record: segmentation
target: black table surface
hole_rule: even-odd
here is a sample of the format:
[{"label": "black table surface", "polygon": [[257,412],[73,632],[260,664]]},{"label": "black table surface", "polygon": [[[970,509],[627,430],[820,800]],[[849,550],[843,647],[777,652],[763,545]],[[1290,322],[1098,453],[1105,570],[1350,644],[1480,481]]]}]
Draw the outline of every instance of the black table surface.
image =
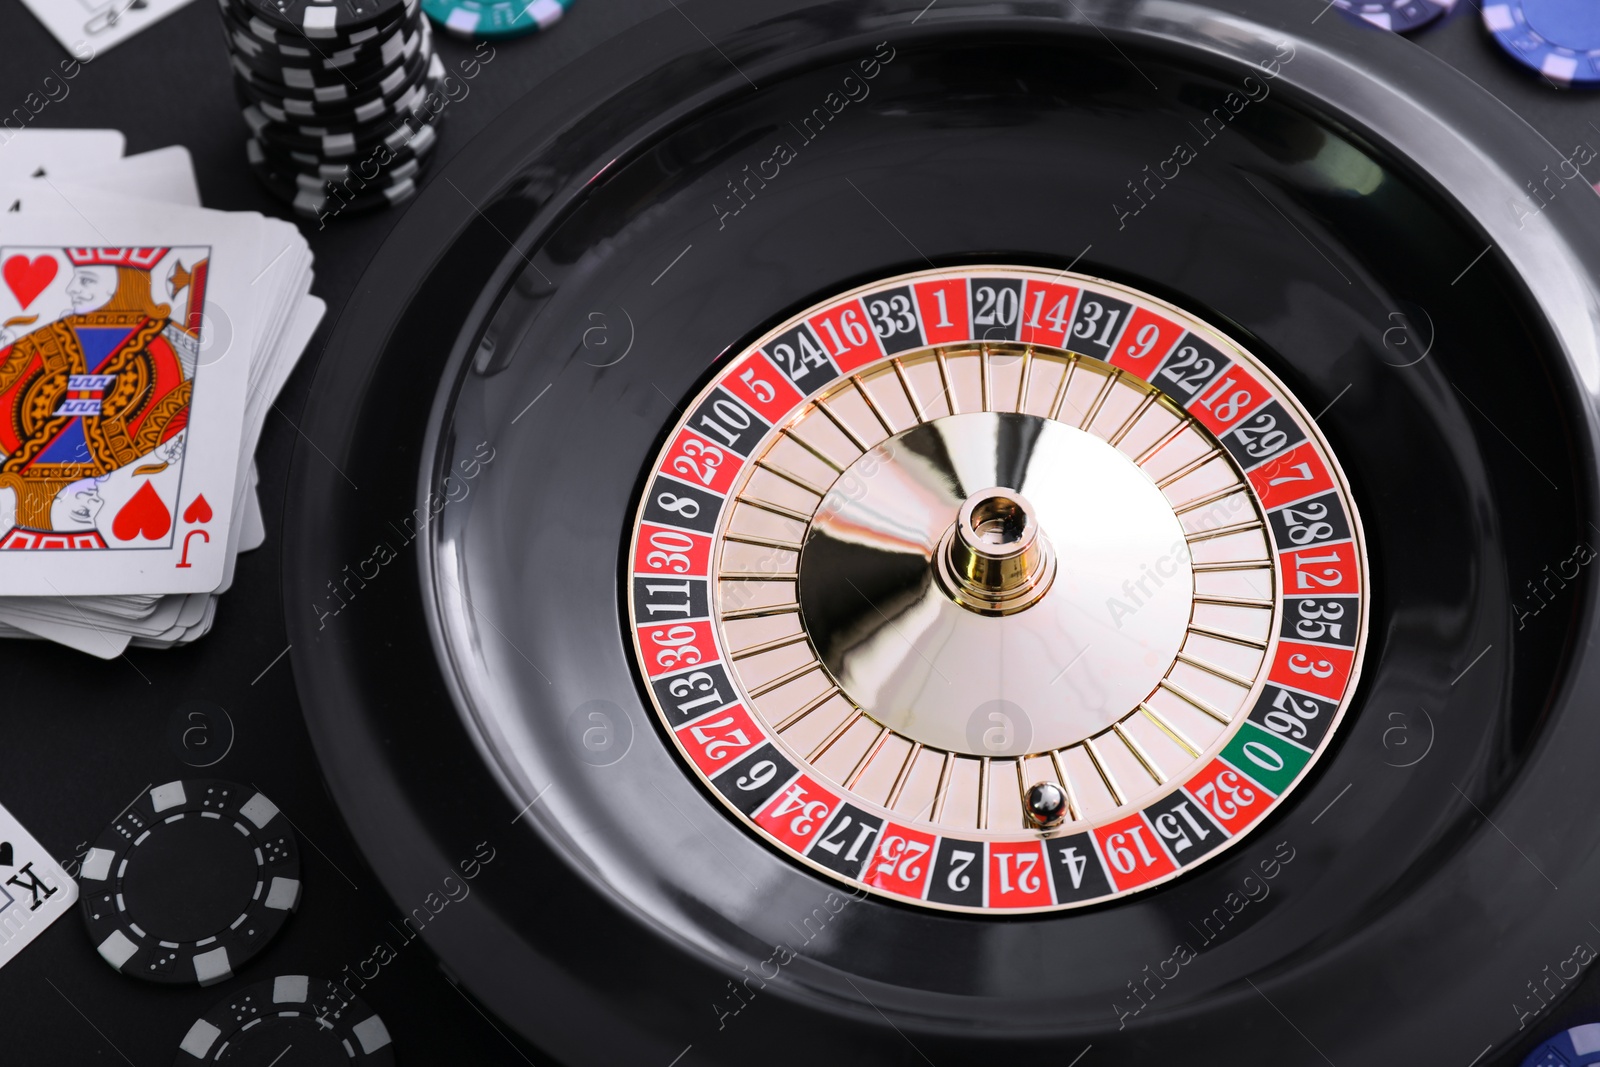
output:
[{"label": "black table surface", "polygon": [[[69,869],[109,820],[149,785],[184,777],[220,777],[253,784],[279,804],[301,835],[304,895],[299,911],[270,946],[228,983],[208,989],[152,985],[116,974],[100,960],[78,915],[64,916],[0,972],[0,1063],[170,1063],[190,1024],[230,991],[281,973],[340,978],[388,944],[396,951],[362,994],[385,1019],[402,1063],[549,1063],[479,1008],[421,943],[397,935],[402,911],[372,875],[325,789],[296,698],[282,603],[280,525],[287,508],[315,508],[318,502],[286,499],[287,474],[302,434],[296,425],[314,380],[333,321],[400,214],[398,210],[301,225],[316,257],[314,292],[328,302],[329,314],[268,418],[257,454],[268,541],[240,559],[233,588],[221,599],[214,631],[187,649],[137,650],[108,662],[40,642],[1,644],[0,800]],[[33,121],[40,127],[112,127],[125,131],[129,154],[182,143],[192,154],[207,207],[286,214],[254,180],[244,158],[245,128],[230,88],[227,56],[212,3],[198,0],[92,61]],[[464,96],[450,106],[438,157],[422,181],[436,180],[443,163],[507,107],[540,107],[537,86],[603,40],[648,18],[691,19],[695,5],[667,0],[583,0],[550,32],[489,44]],[[1484,32],[1474,3],[1467,2],[1444,22],[1411,37],[1510,106],[1575,162],[1596,159],[1555,195],[1586,196],[1600,174],[1600,94],[1555,90],[1505,59]],[[67,53],[19,2],[0,7],[0,112],[20,103]],[[224,709],[233,729],[232,746],[216,765],[199,770],[172,730],[173,716],[190,700]],[[1600,1020],[1600,981],[1592,978],[1517,1043],[1508,1042],[1479,1062],[1512,1062],[1532,1041],[1571,1024]],[[473,44],[435,34],[437,51],[453,71],[475,54]],[[1319,0],[1293,0],[1312,18],[1338,18]],[[1530,162],[1530,183],[1550,178]]]}]

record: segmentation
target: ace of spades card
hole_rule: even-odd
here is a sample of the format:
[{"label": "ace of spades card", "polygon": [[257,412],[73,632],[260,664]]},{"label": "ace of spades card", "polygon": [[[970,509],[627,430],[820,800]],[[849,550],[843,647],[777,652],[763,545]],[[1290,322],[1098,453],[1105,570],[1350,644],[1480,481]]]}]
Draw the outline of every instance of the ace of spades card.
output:
[{"label": "ace of spades card", "polygon": [[235,319],[228,352],[206,344],[208,330],[217,331],[212,244],[78,244],[13,241],[9,231],[0,242],[0,593],[15,595],[206,592],[220,583],[235,492],[241,413],[249,360]]}]

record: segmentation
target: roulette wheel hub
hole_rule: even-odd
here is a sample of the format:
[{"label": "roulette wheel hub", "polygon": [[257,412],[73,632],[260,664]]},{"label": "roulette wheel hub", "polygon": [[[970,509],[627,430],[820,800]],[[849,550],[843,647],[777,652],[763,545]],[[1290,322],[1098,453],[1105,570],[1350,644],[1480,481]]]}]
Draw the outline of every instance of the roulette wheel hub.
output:
[{"label": "roulette wheel hub", "polygon": [[[1582,652],[1595,624],[1580,544],[1593,514],[1596,222],[1569,198],[1521,220],[1505,207],[1530,159],[1551,150],[1469,84],[1390,39],[1243,0],[1234,4],[965,6],[684,7],[717,47],[673,14],[615,42],[553,88],[563,106],[510,111],[401,222],[340,324],[304,425],[295,492],[334,505],[296,520],[286,594],[297,680],[329,786],[395,900],[419,900],[480,841],[495,849],[470,899],[423,935],[484,1006],[561,1062],[781,1062],[958,1061],[982,1054],[1260,1057],[1348,1062],[1434,1061],[1446,1036],[1463,1064],[1515,1029],[1505,1004],[1585,928],[1573,902],[1596,885],[1595,785],[1572,758],[1600,741],[1586,706],[1600,679]],[[1010,273],[1039,276],[1174,316],[1270,390],[1328,474],[1321,493],[1281,502],[1255,483],[1232,428],[1198,423],[1249,487],[1231,520],[1276,560],[1266,594],[1210,591],[1197,547],[1185,581],[1137,584],[1183,513],[1111,438],[1133,406],[1194,416],[1200,401],[1151,369],[1123,372],[1131,407],[1083,427],[1017,396],[1022,360],[1102,386],[1117,357],[1090,338],[926,337],[937,311],[919,311],[916,342],[854,364],[826,339],[831,377],[811,382],[791,362],[754,376],[793,395],[745,439],[714,489],[671,473],[677,439],[770,343],[864,292]],[[1249,683],[1193,755],[1136,707],[1142,700],[1171,724],[1183,697],[1127,694],[1069,728],[1085,701],[1032,703],[999,690],[928,715],[880,697],[924,664],[872,610],[907,605],[963,627],[1030,628],[1112,569],[1073,525],[1109,511],[1107,552],[1134,564],[1094,601],[1123,600],[1135,640],[1093,648],[1063,678],[1132,648],[1231,686],[1181,652]],[[772,428],[820,402],[858,435],[824,480],[774,460],[821,494],[762,501],[790,555],[751,617],[722,591],[727,535]],[[851,514],[897,516],[911,462],[944,439],[981,442],[970,478],[952,460],[913,468],[941,486],[881,588],[813,559],[872,552],[882,528],[842,529]],[[1356,643],[1299,637],[1288,601],[1314,599],[1282,561],[1343,545],[1359,605]],[[923,414],[890,415],[893,378],[947,343],[1009,383]],[[1049,469],[1106,474],[1105,493],[1149,500],[1149,523],[1087,493],[1059,502],[1043,469],[1002,469],[1007,425],[1031,442],[1090,433],[1083,461]],[[797,668],[840,688],[836,720],[801,749],[750,691]],[[1183,648],[1201,609],[1257,613],[1260,664],[1228,665]],[[819,653],[756,681],[722,635],[793,620],[791,654]],[[699,767],[693,738],[738,707],[751,764]],[[1024,844],[1054,866],[1016,909],[923,886],[1018,887]],[[1302,550],[1284,510],[1331,495],[1346,524]],[[832,798],[809,827],[763,819],[798,787]],[[668,555],[696,543],[696,573],[639,571],[654,525]],[[914,889],[904,892],[843,861],[856,840]],[[706,508],[690,525],[648,512],[663,491]],[[949,820],[918,818],[950,758]],[[1181,864],[1156,824],[1164,816],[1206,856]],[[645,654],[692,647],[703,659],[650,674]],[[954,654],[929,658],[952,676],[1005,677]],[[1210,801],[1262,810],[1231,834]],[[1267,696],[1273,669],[1296,674],[1285,710]],[[1002,174],[970,161],[998,151],[1031,161]],[[1117,882],[1144,844],[1155,877]],[[551,515],[581,500],[582,536]],[[922,745],[896,801],[887,803],[909,749]],[[703,581],[687,598],[642,586]],[[1074,900],[1073,877],[1107,881]],[[735,779],[763,784],[742,808]]]},{"label": "roulette wheel hub", "polygon": [[1040,535],[1036,507],[1018,491],[999,485],[973,492],[962,504],[957,517],[935,549],[936,571],[945,593],[966,608],[986,614],[1007,614],[1034,605],[1047,591],[1054,577],[1055,555],[1048,538]]}]

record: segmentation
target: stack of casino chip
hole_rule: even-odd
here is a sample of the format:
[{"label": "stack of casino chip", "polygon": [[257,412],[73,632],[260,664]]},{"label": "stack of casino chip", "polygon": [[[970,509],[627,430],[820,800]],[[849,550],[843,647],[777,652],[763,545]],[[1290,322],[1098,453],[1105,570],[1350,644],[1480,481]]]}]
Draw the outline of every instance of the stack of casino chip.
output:
[{"label": "stack of casino chip", "polygon": [[418,174],[435,150],[444,100],[444,67],[433,51],[431,30],[417,0],[218,0],[234,71],[234,85],[250,134],[246,147],[249,164],[265,186],[304,216],[324,220],[339,214],[400,203],[415,194]]}]

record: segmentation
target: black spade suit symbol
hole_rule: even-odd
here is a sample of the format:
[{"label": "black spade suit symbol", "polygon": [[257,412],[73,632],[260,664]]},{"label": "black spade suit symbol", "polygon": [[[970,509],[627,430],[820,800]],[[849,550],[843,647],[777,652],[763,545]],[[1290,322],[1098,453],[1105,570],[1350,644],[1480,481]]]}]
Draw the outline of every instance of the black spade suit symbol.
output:
[{"label": "black spade suit symbol", "polygon": [[8,841],[4,842],[0,842],[0,866],[11,867],[13,864],[13,845]]}]

